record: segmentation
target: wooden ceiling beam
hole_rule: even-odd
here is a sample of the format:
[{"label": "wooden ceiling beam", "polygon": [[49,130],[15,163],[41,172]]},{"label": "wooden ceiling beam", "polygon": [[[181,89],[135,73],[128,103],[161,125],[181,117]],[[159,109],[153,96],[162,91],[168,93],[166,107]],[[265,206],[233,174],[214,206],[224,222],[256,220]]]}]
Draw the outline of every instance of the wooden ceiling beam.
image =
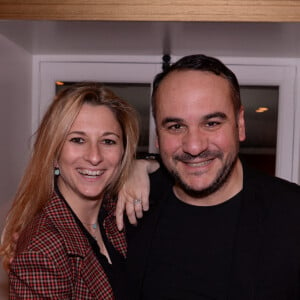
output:
[{"label": "wooden ceiling beam", "polygon": [[117,21],[180,21],[241,22],[300,22],[300,0],[180,0],[114,0],[63,0],[59,1],[55,0],[0,0],[0,19],[13,20],[48,20]]}]

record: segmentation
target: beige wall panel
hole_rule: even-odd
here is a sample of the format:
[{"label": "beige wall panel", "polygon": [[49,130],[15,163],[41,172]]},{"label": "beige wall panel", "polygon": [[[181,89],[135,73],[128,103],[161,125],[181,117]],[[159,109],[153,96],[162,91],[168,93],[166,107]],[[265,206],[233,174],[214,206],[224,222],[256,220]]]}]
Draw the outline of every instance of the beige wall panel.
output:
[{"label": "beige wall panel", "polygon": [[179,1],[155,0],[125,0],[121,1],[107,0],[66,0],[62,1],[52,0],[0,0],[0,19],[47,20],[95,20],[136,21],[246,21],[255,22],[259,21],[276,22],[291,22],[300,21],[300,0],[211,0],[183,0]]}]

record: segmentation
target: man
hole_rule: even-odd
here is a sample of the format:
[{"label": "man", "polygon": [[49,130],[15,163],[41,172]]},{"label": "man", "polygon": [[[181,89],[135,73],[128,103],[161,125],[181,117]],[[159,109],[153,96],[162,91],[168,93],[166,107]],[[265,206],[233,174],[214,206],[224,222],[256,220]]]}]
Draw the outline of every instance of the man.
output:
[{"label": "man", "polygon": [[167,169],[162,168],[151,176],[150,209],[136,227],[128,227],[128,259],[130,299],[190,299],[234,299],[238,300],[257,299],[300,299],[300,187],[277,178],[266,176],[253,171],[244,166],[238,157],[239,143],[245,139],[244,111],[241,104],[238,81],[233,73],[217,59],[201,55],[192,55],[181,59],[155,78],[152,103],[157,132],[157,143],[163,164]]}]

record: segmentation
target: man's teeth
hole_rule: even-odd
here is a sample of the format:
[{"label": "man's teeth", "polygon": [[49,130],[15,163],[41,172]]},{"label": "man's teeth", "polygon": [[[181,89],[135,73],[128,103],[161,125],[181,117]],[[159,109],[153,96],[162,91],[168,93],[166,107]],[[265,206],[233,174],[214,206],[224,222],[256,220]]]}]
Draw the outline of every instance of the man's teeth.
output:
[{"label": "man's teeth", "polygon": [[102,173],[104,173],[99,170],[95,171],[85,170],[79,169],[78,172],[83,175],[92,176],[98,176],[102,174]]},{"label": "man's teeth", "polygon": [[186,163],[190,166],[195,167],[200,167],[208,165],[211,161],[212,160],[207,160],[207,161],[195,163],[190,162]]}]

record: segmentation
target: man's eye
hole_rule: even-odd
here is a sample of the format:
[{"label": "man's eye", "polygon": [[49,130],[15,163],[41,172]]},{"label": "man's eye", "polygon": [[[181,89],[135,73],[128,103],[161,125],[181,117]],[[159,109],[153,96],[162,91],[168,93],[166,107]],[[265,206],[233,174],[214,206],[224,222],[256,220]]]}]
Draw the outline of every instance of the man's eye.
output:
[{"label": "man's eye", "polygon": [[168,130],[175,131],[177,131],[183,128],[184,127],[180,124],[175,124],[168,126]]},{"label": "man's eye", "polygon": [[218,126],[220,123],[221,122],[214,121],[210,121],[206,123],[206,127],[210,127],[209,128]]},{"label": "man's eye", "polygon": [[84,140],[82,138],[78,137],[74,137],[69,140],[74,143],[80,144],[84,143]]}]

